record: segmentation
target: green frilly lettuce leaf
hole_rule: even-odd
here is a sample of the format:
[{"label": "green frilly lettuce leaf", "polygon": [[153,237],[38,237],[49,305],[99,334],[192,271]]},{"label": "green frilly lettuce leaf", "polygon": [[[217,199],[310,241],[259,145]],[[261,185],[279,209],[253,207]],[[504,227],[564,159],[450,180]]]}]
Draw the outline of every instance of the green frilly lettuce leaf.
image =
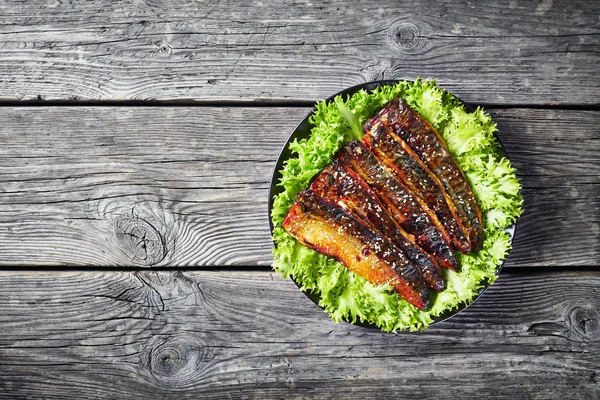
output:
[{"label": "green frilly lettuce leaf", "polygon": [[[378,88],[368,92],[362,90],[347,98],[336,97],[333,102],[319,102],[309,120],[313,128],[310,138],[292,142],[290,146],[293,156],[284,163],[280,185],[284,190],[274,200],[271,216],[273,224],[273,238],[275,243],[273,268],[283,276],[293,278],[303,291],[310,291],[320,298],[319,304],[334,321],[363,322],[373,324],[385,331],[412,330],[423,330],[438,316],[471,302],[481,288],[495,281],[498,268],[510,250],[510,235],[504,230],[513,224],[522,212],[521,186],[509,161],[499,155],[499,144],[494,135],[497,126],[481,107],[470,113],[454,96],[438,87],[434,81],[417,79],[413,82],[406,81]],[[376,286],[345,268],[341,263],[305,247],[285,232],[281,225],[284,218],[299,192],[307,188],[312,178],[330,164],[335,153],[349,141],[361,138],[364,123],[395,97],[403,97],[405,101],[440,131],[451,152],[463,170],[483,213],[486,239],[481,250],[468,254],[458,254],[459,272],[444,271],[448,286],[444,292],[432,294],[429,310],[421,311],[404,300],[387,285]]]}]

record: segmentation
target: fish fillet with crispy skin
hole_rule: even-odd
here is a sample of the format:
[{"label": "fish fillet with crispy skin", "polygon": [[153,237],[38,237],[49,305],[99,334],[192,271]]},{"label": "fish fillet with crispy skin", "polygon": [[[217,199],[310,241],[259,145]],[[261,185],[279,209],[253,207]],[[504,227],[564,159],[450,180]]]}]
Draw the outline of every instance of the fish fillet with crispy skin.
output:
[{"label": "fish fillet with crispy skin", "polygon": [[402,138],[398,136],[380,121],[377,116],[365,123],[363,141],[376,156],[380,160],[390,167],[408,188],[425,202],[434,212],[444,227],[445,238],[457,249],[465,253],[470,251],[470,244],[464,227],[461,222],[457,220],[450,209],[443,189],[438,186],[432,173]]},{"label": "fish fillet with crispy skin", "polygon": [[439,187],[443,189],[450,209],[455,217],[464,227],[469,239],[470,251],[478,250],[483,242],[482,215],[471,190],[466,180],[463,172],[453,158],[444,140],[433,126],[407,105],[403,99],[399,98],[394,100],[378,113],[379,119],[408,144],[433,174]]},{"label": "fish fillet with crispy skin", "polygon": [[315,194],[309,189],[299,194],[283,222],[284,229],[303,244],[321,253],[335,258],[344,264],[347,268],[375,285],[389,284],[406,300],[423,311],[428,305],[428,290],[419,272],[402,253],[388,240],[338,204]]},{"label": "fish fillet with crispy skin", "polygon": [[343,166],[340,162],[336,161],[325,169],[315,180],[310,187],[313,192],[323,197],[331,200],[342,206],[361,219],[370,227],[382,234],[401,250],[420,272],[428,286],[438,292],[444,290],[445,282],[438,265],[433,258],[414,243],[414,236],[410,235],[395,223],[384,209],[373,192],[357,173]]},{"label": "fish fillet with crispy skin", "polygon": [[417,197],[408,190],[393,174],[390,169],[381,163],[361,142],[352,141],[338,152],[336,156],[340,163],[356,172],[376,194],[380,202],[385,206],[386,210],[393,220],[407,232],[414,235],[416,244],[435,258],[440,266],[454,270],[457,266],[457,261],[449,243],[445,240],[442,233],[443,227],[433,212]]}]

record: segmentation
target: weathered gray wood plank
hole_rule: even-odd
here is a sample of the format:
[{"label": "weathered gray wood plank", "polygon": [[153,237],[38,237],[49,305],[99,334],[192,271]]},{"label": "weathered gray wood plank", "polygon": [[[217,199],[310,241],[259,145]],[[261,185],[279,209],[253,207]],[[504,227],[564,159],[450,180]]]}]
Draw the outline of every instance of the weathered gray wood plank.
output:
[{"label": "weathered gray wood plank", "polygon": [[562,0],[535,2],[511,1],[459,2],[381,1],[376,4],[370,1],[349,2],[267,1],[232,2],[131,0],[123,2],[100,0],[92,2],[35,2],[20,0],[0,3],[0,97],[4,99],[118,100],[129,99],[192,100],[313,100],[326,97],[343,88],[367,81],[389,78],[437,77],[442,85],[468,101],[491,103],[564,103],[597,104],[600,85],[596,69],[600,59],[600,24],[597,0]]},{"label": "weathered gray wood plank", "polygon": [[0,398],[63,398],[70,397],[135,399],[140,398],[299,398],[303,395],[321,399],[339,397],[354,399],[391,397],[460,398],[532,398],[599,399],[600,387],[598,380],[600,341],[600,272],[569,272],[505,274],[472,306],[449,321],[430,328],[426,333],[393,335],[332,321],[291,283],[266,272],[9,272],[0,272],[0,358]]},{"label": "weathered gray wood plank", "polygon": [[[103,266],[146,265],[160,266],[251,265],[269,266],[271,262],[267,207],[269,181],[278,153],[288,134],[308,110],[301,108],[278,108],[140,107],[134,108],[106,107],[0,108],[0,265],[54,265]],[[600,112],[525,110],[493,110],[499,125],[500,135],[525,185],[526,210],[518,228],[514,252],[506,266],[558,266],[597,265],[600,257],[599,231],[600,172],[598,130]]]},{"label": "weathered gray wood plank", "polygon": [[600,132],[596,124],[600,121],[600,113],[576,111],[549,111],[521,109],[516,112],[512,110],[492,110],[492,114],[498,125],[498,134],[513,164],[517,168],[524,187],[525,212],[519,222],[513,250],[505,266],[565,265],[579,265],[598,266],[600,262]]}]

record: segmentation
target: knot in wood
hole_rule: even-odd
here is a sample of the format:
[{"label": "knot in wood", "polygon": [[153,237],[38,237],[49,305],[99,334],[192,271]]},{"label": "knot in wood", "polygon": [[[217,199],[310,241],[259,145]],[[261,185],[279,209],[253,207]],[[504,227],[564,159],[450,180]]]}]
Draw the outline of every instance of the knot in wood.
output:
[{"label": "knot in wood", "polygon": [[124,254],[134,263],[140,265],[148,266],[156,264],[163,260],[167,252],[165,242],[163,237],[153,224],[136,216],[118,218],[115,227],[115,233],[118,245]]},{"label": "knot in wood", "polygon": [[585,337],[592,337],[596,335],[600,332],[600,314],[597,310],[587,306],[577,306],[570,312],[569,321],[572,330]]},{"label": "knot in wood", "polygon": [[404,50],[409,50],[415,48],[419,44],[420,32],[419,28],[415,25],[411,23],[399,23],[391,27],[391,34],[393,39],[400,48]]},{"label": "knot in wood", "polygon": [[180,337],[169,338],[150,350],[148,357],[148,362],[147,366],[153,378],[162,385],[175,387],[188,383],[202,373],[206,365],[212,358],[209,350],[206,345],[192,338]]},{"label": "knot in wood", "polygon": [[169,56],[172,54],[173,50],[171,46],[167,44],[162,42],[158,42],[157,44],[159,53],[164,56]]}]

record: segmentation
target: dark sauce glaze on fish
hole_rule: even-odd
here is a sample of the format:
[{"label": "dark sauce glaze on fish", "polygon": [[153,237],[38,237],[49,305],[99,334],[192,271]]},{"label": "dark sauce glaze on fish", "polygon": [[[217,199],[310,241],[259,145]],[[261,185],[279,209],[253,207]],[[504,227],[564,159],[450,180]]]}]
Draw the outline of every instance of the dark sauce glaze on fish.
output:
[{"label": "dark sauce glaze on fish", "polygon": [[420,309],[426,309],[429,301],[429,292],[420,273],[408,259],[391,242],[341,206],[330,200],[317,195],[309,189],[300,194],[283,222],[283,227],[299,241],[321,253],[334,258],[341,262],[349,269],[376,285],[388,283],[406,300]]},{"label": "dark sauce glaze on fish", "polygon": [[444,140],[433,126],[414,111],[400,97],[391,102],[377,114],[378,118],[407,143],[434,175],[437,180],[438,185],[444,189],[449,198],[448,204],[458,220],[462,223],[468,235],[470,246],[469,252],[480,249],[483,242],[483,232],[481,212],[470,189],[463,172],[452,157]]},{"label": "dark sauce glaze on fish", "polygon": [[369,226],[377,231],[387,238],[402,251],[421,273],[428,287],[438,292],[444,290],[445,282],[438,265],[434,258],[421,249],[414,241],[414,236],[408,233],[394,222],[384,209],[376,195],[357,173],[341,164],[339,161],[335,161],[322,172],[311,185],[312,192],[335,202],[360,218]]},{"label": "dark sauce glaze on fish", "polygon": [[458,250],[464,252],[469,252],[471,247],[466,231],[461,221],[456,218],[449,206],[447,196],[443,188],[437,185],[434,175],[412,150],[405,141],[393,132],[379,120],[377,116],[365,124],[363,141],[378,159],[392,169],[409,190],[424,201],[433,211],[443,226],[442,232],[447,240]]},{"label": "dark sauce glaze on fish", "polygon": [[357,141],[352,141],[338,152],[336,158],[341,163],[356,172],[376,194],[378,198],[394,221],[406,231],[415,237],[415,242],[424,250],[434,257],[440,266],[450,269],[455,270],[457,266],[456,258],[449,244],[438,227],[440,223],[436,219],[435,215],[428,214],[415,196],[393,175],[389,168],[379,162],[373,154],[361,143]]}]

